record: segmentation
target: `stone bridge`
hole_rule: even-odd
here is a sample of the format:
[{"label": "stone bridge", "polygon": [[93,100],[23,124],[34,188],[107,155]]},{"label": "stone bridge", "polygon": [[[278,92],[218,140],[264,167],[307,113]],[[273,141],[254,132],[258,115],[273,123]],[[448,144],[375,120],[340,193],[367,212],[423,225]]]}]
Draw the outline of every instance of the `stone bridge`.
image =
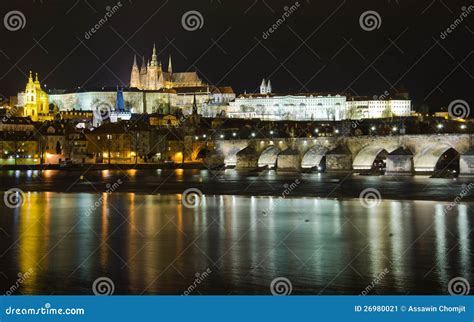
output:
[{"label": "stone bridge", "polygon": [[282,170],[320,169],[324,168],[328,171],[360,171],[372,169],[377,161],[386,163],[386,173],[405,173],[405,174],[433,172],[441,158],[448,152],[461,155],[460,160],[461,172],[466,174],[474,172],[474,152],[470,150],[472,137],[468,134],[441,134],[437,135],[411,135],[377,136],[340,136],[311,138],[232,140],[218,140],[214,142],[215,149],[206,160],[211,166],[218,166],[235,167],[239,169],[276,168]]}]

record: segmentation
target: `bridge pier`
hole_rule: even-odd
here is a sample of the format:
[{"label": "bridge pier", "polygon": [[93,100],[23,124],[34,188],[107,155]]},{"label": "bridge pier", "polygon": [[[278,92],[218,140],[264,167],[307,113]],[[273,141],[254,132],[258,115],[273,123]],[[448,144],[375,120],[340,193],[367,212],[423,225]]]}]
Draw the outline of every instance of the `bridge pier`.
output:
[{"label": "bridge pier", "polygon": [[471,148],[460,156],[460,176],[474,176],[474,147],[471,147]]},{"label": "bridge pier", "polygon": [[242,169],[247,170],[254,169],[258,168],[258,163],[259,155],[256,151],[256,150],[251,147],[247,147],[237,153],[236,158],[236,169]]},{"label": "bridge pier", "polygon": [[400,147],[393,151],[387,155],[386,164],[386,170],[385,175],[413,175],[413,154],[410,150]]},{"label": "bridge pier", "polygon": [[211,152],[209,155],[208,154],[204,160],[204,163],[206,167],[211,169],[216,168],[223,167],[225,164],[225,156],[221,153],[215,152]]},{"label": "bridge pier", "polygon": [[326,154],[326,171],[329,172],[348,171],[352,171],[352,154],[345,146],[341,146],[337,148],[330,151]]},{"label": "bridge pier", "polygon": [[289,148],[285,150],[278,154],[277,161],[277,169],[279,170],[294,171],[299,171],[301,168],[301,159],[299,151]]}]

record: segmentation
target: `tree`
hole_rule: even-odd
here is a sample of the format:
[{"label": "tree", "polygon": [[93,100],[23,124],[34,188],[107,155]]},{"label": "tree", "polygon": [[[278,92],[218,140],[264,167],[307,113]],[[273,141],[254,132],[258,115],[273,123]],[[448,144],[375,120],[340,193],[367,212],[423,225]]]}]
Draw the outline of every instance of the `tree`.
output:
[{"label": "tree", "polygon": [[107,134],[107,138],[106,143],[108,153],[107,158],[108,156],[108,163],[110,166],[111,160],[111,156],[112,140],[112,136],[109,134]]},{"label": "tree", "polygon": [[138,155],[140,152],[140,136],[138,131],[136,132],[132,132],[130,135],[132,150],[133,151],[135,152],[135,165],[137,165],[138,161]]},{"label": "tree", "polygon": [[59,141],[57,141],[56,146],[56,154],[61,154],[62,152],[62,150],[61,145]]},{"label": "tree", "polygon": [[347,118],[352,120],[354,119],[358,119],[360,118],[359,111],[357,106],[351,106],[347,112]]},{"label": "tree", "polygon": [[74,151],[75,143],[74,139],[66,137],[65,145],[64,148],[66,156],[67,159],[71,159]]},{"label": "tree", "polygon": [[42,166],[44,163],[45,156],[46,152],[47,142],[46,138],[42,135],[40,134],[38,138],[38,145],[40,160],[40,165]]}]

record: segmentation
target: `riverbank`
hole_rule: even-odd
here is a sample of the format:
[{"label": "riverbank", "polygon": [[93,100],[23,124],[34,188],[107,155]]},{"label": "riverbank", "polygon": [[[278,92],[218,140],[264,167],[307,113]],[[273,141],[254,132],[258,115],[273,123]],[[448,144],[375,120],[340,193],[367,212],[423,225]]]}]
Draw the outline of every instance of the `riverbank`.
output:
[{"label": "riverbank", "polygon": [[5,170],[18,170],[22,171],[29,170],[59,170],[63,171],[92,170],[118,170],[116,169],[129,170],[133,169],[140,170],[167,169],[206,169],[202,162],[188,162],[186,163],[150,163],[128,164],[73,164],[75,165],[62,166],[58,164],[45,164],[41,165],[39,164],[25,165],[21,164],[15,165],[0,165],[0,171]]},{"label": "riverbank", "polygon": [[453,202],[461,202],[474,201],[474,185],[471,178],[442,179],[423,176],[409,177],[387,176],[360,176],[344,173],[333,174],[309,173],[283,173],[274,171],[246,172],[227,169],[218,171],[189,169],[158,169],[100,170],[76,169],[70,171],[50,170],[0,171],[0,191],[6,191],[12,188],[18,188],[24,191],[75,192],[99,193],[109,191],[111,186],[115,186],[114,192],[131,192],[141,194],[182,194],[186,189],[195,188],[207,195],[234,195],[288,197],[305,197],[329,199],[359,198],[361,194],[373,191],[381,199],[404,200],[427,200]]}]

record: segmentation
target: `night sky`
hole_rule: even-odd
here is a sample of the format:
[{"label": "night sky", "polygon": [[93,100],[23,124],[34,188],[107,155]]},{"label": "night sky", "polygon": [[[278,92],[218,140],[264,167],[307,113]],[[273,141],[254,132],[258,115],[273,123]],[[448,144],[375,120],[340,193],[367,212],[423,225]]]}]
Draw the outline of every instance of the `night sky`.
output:
[{"label": "night sky", "polygon": [[[128,85],[133,54],[151,56],[152,42],[156,43],[160,59],[167,65],[168,55],[172,54],[174,71],[196,70],[206,82],[219,86],[231,85],[237,93],[257,91],[263,77],[271,77],[274,92],[343,92],[371,96],[408,90],[416,108],[425,103],[434,111],[456,99],[464,99],[472,106],[474,96],[473,92],[474,58],[473,51],[474,11],[443,40],[439,36],[462,13],[462,6],[473,5],[471,0],[409,0],[333,1],[299,0],[300,6],[283,24],[266,39],[261,37],[284,13],[284,7],[293,5],[296,1],[254,0],[243,1],[217,0],[157,1],[121,0],[122,7],[88,40],[84,35],[106,14],[106,7],[116,5],[118,1],[66,0],[24,0],[20,1],[1,1],[1,19],[12,10],[22,11],[26,19],[25,27],[17,31],[8,31],[3,22],[0,26],[0,93],[6,97],[24,89],[28,70],[39,71],[41,81],[49,88],[65,88]],[[187,31],[182,27],[181,17],[191,9],[200,12],[204,21],[202,28],[195,31]],[[377,11],[381,18],[381,28],[364,32],[359,23],[359,16],[369,10]]]}]

